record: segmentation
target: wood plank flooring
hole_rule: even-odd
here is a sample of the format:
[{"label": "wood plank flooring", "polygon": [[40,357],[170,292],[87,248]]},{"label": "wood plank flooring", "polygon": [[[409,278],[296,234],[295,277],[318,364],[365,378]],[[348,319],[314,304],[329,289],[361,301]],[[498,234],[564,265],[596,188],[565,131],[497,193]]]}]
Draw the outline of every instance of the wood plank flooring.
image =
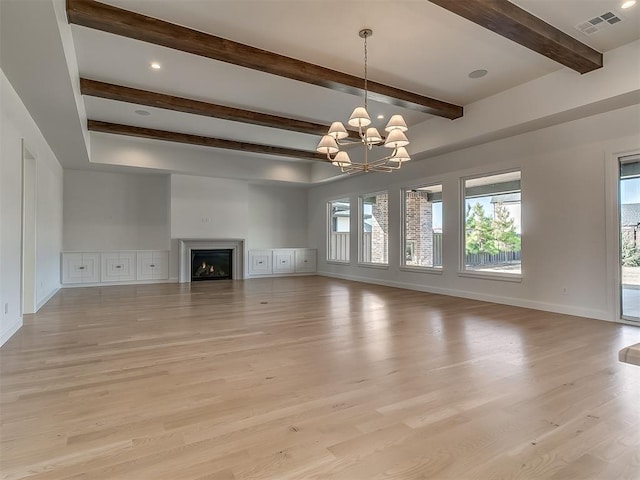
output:
[{"label": "wood plank flooring", "polygon": [[146,480],[313,479],[371,480],[386,479],[640,479],[640,367],[617,362],[617,352],[626,345],[640,342],[640,328],[462,299],[319,277],[299,277],[230,281],[61,290],[38,314],[26,317],[24,327],[0,351],[0,466],[2,479]]}]

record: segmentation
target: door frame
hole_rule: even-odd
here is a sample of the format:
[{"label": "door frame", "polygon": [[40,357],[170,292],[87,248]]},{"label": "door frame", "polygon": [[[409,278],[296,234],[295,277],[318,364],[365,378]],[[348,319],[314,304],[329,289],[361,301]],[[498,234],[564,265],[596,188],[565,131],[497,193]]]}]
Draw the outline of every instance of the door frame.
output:
[{"label": "door frame", "polygon": [[36,248],[37,229],[37,164],[36,157],[31,152],[22,138],[22,174],[21,197],[21,267],[20,294],[21,302],[20,306],[21,314],[28,314],[35,313],[37,308]]},{"label": "door frame", "polygon": [[605,184],[606,216],[605,220],[606,230],[607,272],[607,305],[612,321],[626,325],[640,326],[640,321],[622,318],[622,286],[620,256],[621,252],[620,219],[620,159],[632,156],[640,156],[640,147],[629,150],[612,152],[607,155],[605,166]]}]

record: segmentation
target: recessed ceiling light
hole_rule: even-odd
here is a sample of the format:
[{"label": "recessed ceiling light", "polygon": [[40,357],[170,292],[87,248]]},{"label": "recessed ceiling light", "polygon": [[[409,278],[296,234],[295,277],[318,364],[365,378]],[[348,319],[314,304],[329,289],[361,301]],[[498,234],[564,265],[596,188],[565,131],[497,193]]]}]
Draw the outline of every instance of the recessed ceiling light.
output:
[{"label": "recessed ceiling light", "polygon": [[379,114],[378,116],[377,114],[377,119],[383,119],[385,118],[383,114]]},{"label": "recessed ceiling light", "polygon": [[480,70],[475,70],[473,71],[468,74],[469,78],[476,79],[484,77],[486,74],[487,76],[488,71],[484,69],[478,69]]},{"label": "recessed ceiling light", "polygon": [[161,64],[157,62],[152,62],[150,65],[152,69],[159,70],[161,68]]},{"label": "recessed ceiling light", "polygon": [[142,116],[149,116],[150,114],[150,112],[145,110],[139,109],[140,110],[135,110],[134,113],[135,113]]},{"label": "recessed ceiling light", "polygon": [[636,4],[636,0],[628,0],[624,2],[623,3],[621,6],[622,9],[627,9],[635,5]]}]

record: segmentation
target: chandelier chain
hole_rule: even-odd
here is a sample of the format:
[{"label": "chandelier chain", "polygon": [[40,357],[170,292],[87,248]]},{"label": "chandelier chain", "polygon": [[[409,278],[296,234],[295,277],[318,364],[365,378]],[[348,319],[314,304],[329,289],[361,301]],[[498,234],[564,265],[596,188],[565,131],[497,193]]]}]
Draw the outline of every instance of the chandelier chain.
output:
[{"label": "chandelier chain", "polygon": [[368,106],[368,72],[367,68],[368,60],[367,39],[369,35],[366,32],[364,35],[364,83],[365,89],[364,102],[364,106],[366,110]]}]

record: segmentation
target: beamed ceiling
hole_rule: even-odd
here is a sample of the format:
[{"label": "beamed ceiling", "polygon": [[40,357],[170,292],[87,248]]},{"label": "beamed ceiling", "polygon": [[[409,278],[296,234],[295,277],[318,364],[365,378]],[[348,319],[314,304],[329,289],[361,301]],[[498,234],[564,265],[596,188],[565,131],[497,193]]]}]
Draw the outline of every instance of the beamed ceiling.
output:
[{"label": "beamed ceiling", "polygon": [[[390,116],[400,112],[411,127],[434,121],[456,122],[464,118],[466,106],[562,69],[577,78],[603,68],[603,53],[639,38],[637,11],[621,12],[618,0],[513,0],[414,0],[387,2],[367,1],[207,0],[174,1],[166,0],[67,0],[62,19],[70,30],[82,105],[88,119],[82,121],[92,135],[106,135],[112,139],[143,138],[151,142],[167,142],[187,149],[189,144],[208,148],[235,161],[240,154],[269,161],[309,164],[326,161],[314,148],[333,120],[346,121],[352,109],[363,102],[363,42],[357,31],[366,27],[374,30],[369,42],[369,112],[380,131]],[[608,11],[618,14],[624,20],[598,35],[586,36],[574,26]],[[484,78],[470,79],[468,73],[482,68],[489,71]],[[151,62],[159,62],[161,69],[150,69]]]}]

